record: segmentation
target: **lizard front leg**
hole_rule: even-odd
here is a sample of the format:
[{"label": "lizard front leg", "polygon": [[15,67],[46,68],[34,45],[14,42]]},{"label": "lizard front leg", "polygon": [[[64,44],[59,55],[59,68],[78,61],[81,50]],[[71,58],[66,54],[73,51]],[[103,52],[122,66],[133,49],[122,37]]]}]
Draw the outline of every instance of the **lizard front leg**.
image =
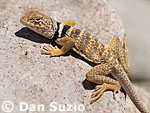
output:
[{"label": "lizard front leg", "polygon": [[57,39],[56,42],[57,43],[60,45],[64,46],[60,49],[56,46],[54,47],[50,44],[49,46],[47,45],[44,46],[45,51],[44,49],[42,52],[42,53],[51,55],[52,56],[59,56],[63,54],[64,54],[71,49],[72,49],[73,45],[74,47],[75,40],[73,38],[67,37],[64,37]]},{"label": "lizard front leg", "polygon": [[75,21],[71,20],[63,20],[65,21],[60,21],[60,23],[70,26],[73,26],[71,27],[75,26],[76,22],[75,24]]},{"label": "lizard front leg", "polygon": [[103,93],[104,91],[109,90],[113,90],[114,92],[114,99],[116,99],[116,93],[119,89],[120,90],[121,87],[119,82],[107,76],[105,75],[107,75],[112,71],[110,66],[109,63],[103,63],[105,64],[101,64],[94,67],[86,74],[86,78],[87,80],[98,84],[102,84],[103,85],[98,85],[96,86],[96,90],[92,93],[91,98],[92,96],[92,99],[90,103],[92,103],[96,101]]}]

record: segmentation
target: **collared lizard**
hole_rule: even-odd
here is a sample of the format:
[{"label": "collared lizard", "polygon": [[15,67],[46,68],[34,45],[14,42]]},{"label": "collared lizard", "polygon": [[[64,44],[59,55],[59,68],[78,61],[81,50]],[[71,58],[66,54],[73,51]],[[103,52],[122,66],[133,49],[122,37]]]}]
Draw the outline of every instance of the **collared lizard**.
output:
[{"label": "collared lizard", "polygon": [[[92,96],[91,103],[92,103],[98,99],[103,93],[104,91],[109,90],[113,90],[114,92],[114,100],[116,97],[116,92],[121,89],[121,85],[132,101],[138,109],[140,112],[145,113],[149,113],[148,112],[141,101],[140,100],[131,82],[128,77],[129,69],[129,62],[127,58],[127,39],[125,34],[124,37],[124,42],[125,42],[123,46],[120,40],[117,36],[114,36],[108,48],[107,48],[97,39],[92,35],[82,30],[74,28],[75,22],[71,20],[69,20],[58,22],[51,18],[45,15],[35,11],[31,11],[21,18],[20,22],[29,28],[37,33],[42,35],[49,39],[54,39],[56,43],[57,43],[63,47],[60,50],[57,46],[53,47],[50,43],[50,45],[45,45],[43,50],[42,53],[51,55],[52,56],[59,56],[64,54],[71,49],[73,50],[83,57],[89,61],[98,64],[86,73],[86,80],[99,84],[96,86],[96,90],[92,93],[91,98]],[[106,75],[110,74],[116,79],[112,79]]]}]

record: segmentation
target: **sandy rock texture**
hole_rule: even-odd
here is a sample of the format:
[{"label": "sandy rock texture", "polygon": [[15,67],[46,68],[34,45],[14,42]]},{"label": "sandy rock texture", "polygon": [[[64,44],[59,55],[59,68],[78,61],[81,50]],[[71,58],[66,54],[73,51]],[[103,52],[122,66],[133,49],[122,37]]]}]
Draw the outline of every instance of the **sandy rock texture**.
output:
[{"label": "sandy rock texture", "polygon": [[[14,105],[13,113],[20,113],[21,102],[25,102],[28,104],[28,109],[26,111],[25,109],[27,106],[23,105],[25,112],[26,113],[40,113],[42,112],[47,113],[51,113],[52,110],[54,110],[50,104],[55,101],[56,113],[60,113],[64,105],[65,107],[65,113],[67,112],[67,104],[72,104],[73,105],[71,113],[80,113],[79,108],[83,108],[83,104],[85,109],[82,113],[125,113],[125,98],[124,93],[118,92],[116,101],[113,98],[113,91],[108,91],[103,94],[100,99],[93,104],[90,104],[90,96],[93,90],[94,90],[95,84],[89,82],[84,78],[89,69],[91,69],[94,65],[86,61],[78,55],[72,51],[71,51],[66,54],[59,57],[50,57],[45,55],[41,55],[41,50],[44,44],[53,43],[53,42],[37,34],[23,26],[19,21],[21,17],[26,13],[31,10],[35,10],[43,13],[50,16],[59,21],[64,20],[70,19],[75,20],[77,24],[76,27],[87,31],[91,33],[96,36],[108,47],[109,43],[114,35],[120,36],[121,41],[124,32],[122,24],[120,19],[114,10],[109,6],[105,0],[97,0],[95,3],[94,0],[89,0],[85,1],[79,0],[47,0],[43,1],[39,0],[19,0],[21,1],[13,0],[0,0],[0,44],[0,106],[2,106],[4,101],[12,101]],[[37,105],[43,104],[44,109],[38,109]],[[4,113],[2,107],[0,107],[0,113]],[[33,105],[29,105],[30,104],[35,104]],[[11,105],[8,107],[11,108]]]}]

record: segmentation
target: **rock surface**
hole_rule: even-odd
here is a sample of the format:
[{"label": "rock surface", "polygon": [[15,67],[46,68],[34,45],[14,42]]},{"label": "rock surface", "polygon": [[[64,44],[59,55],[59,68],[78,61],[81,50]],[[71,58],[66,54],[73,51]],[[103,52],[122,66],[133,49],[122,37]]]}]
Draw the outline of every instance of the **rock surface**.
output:
[{"label": "rock surface", "polygon": [[[62,105],[67,106],[67,104],[72,104],[74,109],[71,113],[76,113],[80,111],[74,107],[82,104],[86,107],[83,113],[125,113],[125,98],[124,94],[119,91],[117,95],[117,99],[113,100],[113,91],[108,91],[103,94],[100,99],[93,104],[89,104],[90,100],[90,96],[93,90],[95,85],[85,80],[85,76],[89,69],[91,69],[93,65],[86,61],[78,55],[71,51],[66,54],[59,57],[50,57],[45,55],[41,55],[41,50],[44,44],[47,44],[51,42],[45,38],[40,36],[37,34],[21,25],[19,21],[21,17],[27,12],[31,10],[36,10],[50,16],[59,21],[64,20],[70,19],[75,20],[77,24],[76,27],[87,31],[91,33],[96,36],[107,46],[111,40],[113,35],[118,35],[122,40],[123,32],[124,32],[120,18],[118,16],[113,9],[109,6],[105,0],[99,0],[95,2],[91,0],[84,1],[80,0],[47,0],[43,1],[37,0],[24,0],[20,1],[14,0],[0,0],[0,10],[0,54],[0,105],[5,101],[12,101],[14,104],[14,108],[13,113],[20,113],[20,102],[25,102],[29,104],[43,104],[45,108],[43,112],[47,113],[50,109],[50,102],[57,102],[57,105]],[[35,112],[33,113],[42,112],[37,109],[32,109]],[[3,113],[2,108],[0,107],[0,113]],[[30,108],[27,112],[32,112]],[[59,109],[55,112],[58,113]]]}]

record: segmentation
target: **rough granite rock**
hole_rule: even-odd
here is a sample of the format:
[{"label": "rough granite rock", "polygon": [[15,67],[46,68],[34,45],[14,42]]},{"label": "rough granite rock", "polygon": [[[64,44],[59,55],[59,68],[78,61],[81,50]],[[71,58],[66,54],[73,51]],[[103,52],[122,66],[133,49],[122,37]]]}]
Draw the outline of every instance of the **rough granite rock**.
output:
[{"label": "rough granite rock", "polygon": [[[0,0],[0,5],[0,49],[0,105],[2,105],[4,101],[12,101],[14,104],[14,109],[12,113],[20,113],[20,102],[25,102],[29,104],[33,104],[37,105],[39,104],[43,104],[45,108],[44,111],[38,111],[38,109],[28,109],[28,110],[24,112],[33,113],[43,112],[48,113],[50,107],[50,103],[57,102],[57,105],[62,105],[67,106],[67,104],[73,104],[73,111],[70,113],[75,113],[79,112],[76,106],[79,107],[82,103],[85,107],[84,113],[125,113],[125,98],[124,93],[118,92],[116,101],[113,98],[113,91],[108,91],[103,94],[99,100],[92,104],[90,104],[90,96],[94,88],[95,84],[89,82],[85,80],[85,76],[89,69],[91,69],[94,65],[86,61],[77,54],[71,51],[66,54],[59,57],[50,57],[45,55],[41,55],[41,50],[44,44],[50,43],[51,41],[37,34],[21,25],[19,21],[21,17],[26,13],[31,10],[36,10],[50,16],[59,21],[69,19],[75,20],[77,24],[76,27],[85,30],[94,35],[98,38],[107,46],[108,46],[113,36],[115,35],[119,36],[121,40],[124,32],[121,20],[113,9],[109,6],[105,0],[96,0],[98,1],[90,0],[83,1],[81,0],[47,0],[43,1],[39,0],[19,0],[21,1],[13,0]],[[0,106],[0,113],[3,113],[2,109]],[[57,113],[59,112],[58,108],[56,112]],[[32,105],[28,106],[31,108]]]}]

